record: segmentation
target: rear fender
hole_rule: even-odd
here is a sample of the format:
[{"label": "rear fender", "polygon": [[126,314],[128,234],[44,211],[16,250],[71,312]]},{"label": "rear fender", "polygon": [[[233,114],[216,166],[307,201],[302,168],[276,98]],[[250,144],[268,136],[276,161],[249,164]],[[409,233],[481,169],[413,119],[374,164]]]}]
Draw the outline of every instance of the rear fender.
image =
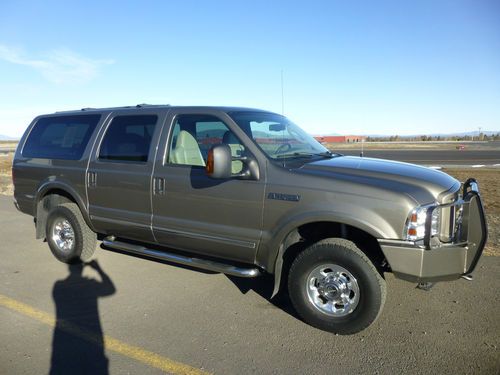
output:
[{"label": "rear fender", "polygon": [[45,226],[48,214],[52,208],[60,204],[71,202],[75,202],[78,206],[88,226],[93,230],[94,230],[85,202],[76,191],[70,185],[60,181],[48,181],[41,184],[35,196],[33,211],[35,213],[36,223],[36,238],[39,239],[45,238]]}]

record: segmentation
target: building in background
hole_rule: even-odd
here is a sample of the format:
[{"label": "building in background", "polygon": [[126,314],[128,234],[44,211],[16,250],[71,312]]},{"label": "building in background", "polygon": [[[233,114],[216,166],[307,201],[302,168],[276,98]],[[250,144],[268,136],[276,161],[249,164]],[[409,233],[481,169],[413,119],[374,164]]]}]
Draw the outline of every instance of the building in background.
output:
[{"label": "building in background", "polygon": [[366,136],[354,135],[347,135],[345,136],[314,136],[315,139],[321,143],[353,143],[365,141],[367,137]]}]

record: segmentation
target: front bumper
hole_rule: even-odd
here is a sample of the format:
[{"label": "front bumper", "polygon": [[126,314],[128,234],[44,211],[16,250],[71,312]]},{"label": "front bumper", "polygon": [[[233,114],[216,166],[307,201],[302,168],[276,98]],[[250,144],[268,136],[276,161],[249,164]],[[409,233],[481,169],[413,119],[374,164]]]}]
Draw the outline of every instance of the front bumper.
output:
[{"label": "front bumper", "polygon": [[452,207],[456,209],[462,209],[461,221],[457,225],[452,241],[448,243],[443,243],[427,235],[423,242],[419,243],[408,241],[379,239],[379,244],[395,276],[402,279],[414,282],[432,282],[458,279],[463,275],[471,273],[477,265],[487,240],[487,224],[477,182],[473,179],[469,179],[464,184],[462,198],[452,203],[443,206]]}]

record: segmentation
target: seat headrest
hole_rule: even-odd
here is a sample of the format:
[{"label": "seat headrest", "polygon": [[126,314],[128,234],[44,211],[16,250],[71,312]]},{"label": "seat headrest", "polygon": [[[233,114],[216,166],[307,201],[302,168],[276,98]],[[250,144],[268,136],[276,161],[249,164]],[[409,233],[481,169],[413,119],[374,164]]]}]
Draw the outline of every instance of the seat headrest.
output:
[{"label": "seat headrest", "polygon": [[198,148],[199,147],[197,142],[195,138],[188,132],[184,130],[181,130],[178,135],[177,138],[176,147],[192,148],[194,147]]},{"label": "seat headrest", "polygon": [[232,132],[228,130],[228,131],[225,132],[223,136],[223,143],[226,144],[240,144],[240,142],[238,139]]}]

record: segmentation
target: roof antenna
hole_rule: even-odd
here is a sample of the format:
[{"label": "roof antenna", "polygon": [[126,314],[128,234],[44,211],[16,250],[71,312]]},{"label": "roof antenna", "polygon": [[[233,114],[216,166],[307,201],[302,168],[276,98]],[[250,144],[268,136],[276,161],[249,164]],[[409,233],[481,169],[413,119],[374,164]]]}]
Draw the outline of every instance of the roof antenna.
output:
[{"label": "roof antenna", "polygon": [[[283,69],[281,69],[281,111],[283,117],[284,115],[284,82]],[[282,133],[282,137],[284,142],[285,134],[285,128],[283,128]],[[283,153],[283,159],[282,164],[283,162],[283,167],[285,167],[285,157]]]},{"label": "roof antenna", "polygon": [[284,80],[283,69],[281,69],[281,104],[282,110],[281,110],[283,117],[284,115]]}]

